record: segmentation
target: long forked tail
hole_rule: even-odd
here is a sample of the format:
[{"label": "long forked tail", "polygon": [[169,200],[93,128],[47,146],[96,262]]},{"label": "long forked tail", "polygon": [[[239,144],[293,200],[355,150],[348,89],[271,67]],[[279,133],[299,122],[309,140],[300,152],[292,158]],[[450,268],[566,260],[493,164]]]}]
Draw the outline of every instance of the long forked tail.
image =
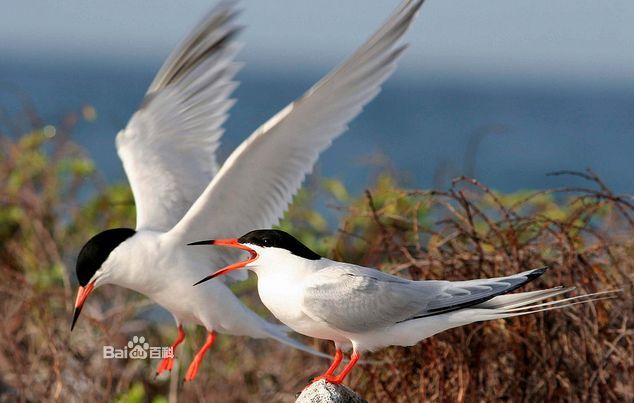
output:
[{"label": "long forked tail", "polygon": [[558,287],[549,289],[529,292],[501,295],[482,303],[469,308],[456,314],[456,316],[461,316],[468,313],[471,322],[490,320],[518,316],[552,310],[566,308],[574,305],[588,303],[613,298],[623,290],[611,290],[570,297],[558,300],[543,302],[546,299],[553,297],[572,291],[575,287]]}]

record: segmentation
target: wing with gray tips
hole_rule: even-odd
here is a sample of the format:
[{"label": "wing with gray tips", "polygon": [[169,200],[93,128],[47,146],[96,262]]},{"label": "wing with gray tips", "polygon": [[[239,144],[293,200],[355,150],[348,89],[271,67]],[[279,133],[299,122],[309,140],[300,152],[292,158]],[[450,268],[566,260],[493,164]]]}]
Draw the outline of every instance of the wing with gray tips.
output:
[{"label": "wing with gray tips", "polygon": [[186,242],[210,238],[239,236],[253,229],[270,227],[277,224],[306,176],[312,169],[320,153],[328,147],[332,141],[345,131],[348,123],[358,115],[364,106],[378,94],[381,85],[396,67],[396,62],[404,49],[398,41],[410,25],[423,0],[405,0],[377,32],[348,59],[311,88],[305,94],[282,110],[261,126],[232,153],[208,187],[170,234]]},{"label": "wing with gray tips", "polygon": [[315,320],[323,321],[340,330],[350,332],[365,332],[393,325],[400,322],[441,314],[479,304],[496,296],[509,292],[542,274],[543,270],[534,270],[506,277],[455,282],[443,281],[411,281],[371,269],[354,265],[338,264],[319,271],[308,278],[305,283],[303,306],[304,312]]},{"label": "wing with gray tips", "polygon": [[137,230],[168,231],[180,220],[209,183],[218,170],[215,154],[223,130],[222,126],[233,103],[230,95],[238,84],[232,79],[240,66],[233,61],[238,49],[233,40],[239,29],[232,21],[238,12],[234,9],[234,2],[224,1],[214,8],[181,44],[170,55],[151,84],[140,108],[132,117],[124,130],[120,131],[116,138],[117,149],[133,191],[137,213]]}]

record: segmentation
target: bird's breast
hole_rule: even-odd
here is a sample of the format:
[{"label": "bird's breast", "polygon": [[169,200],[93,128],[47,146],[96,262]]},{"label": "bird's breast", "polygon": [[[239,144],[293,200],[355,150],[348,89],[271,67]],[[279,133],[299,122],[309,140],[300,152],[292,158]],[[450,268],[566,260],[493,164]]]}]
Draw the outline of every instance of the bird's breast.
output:
[{"label": "bird's breast", "polygon": [[261,299],[265,306],[281,321],[290,326],[295,322],[302,319],[304,315],[301,308],[302,304],[302,289],[296,284],[291,284],[287,279],[276,276],[259,276],[258,283],[258,291]]},{"label": "bird's breast", "polygon": [[305,313],[303,309],[303,290],[302,279],[282,275],[258,275],[258,291],[261,299],[265,306],[274,314],[276,318],[295,331],[299,333],[307,336],[338,341],[343,341],[347,340],[322,321],[316,320]]}]

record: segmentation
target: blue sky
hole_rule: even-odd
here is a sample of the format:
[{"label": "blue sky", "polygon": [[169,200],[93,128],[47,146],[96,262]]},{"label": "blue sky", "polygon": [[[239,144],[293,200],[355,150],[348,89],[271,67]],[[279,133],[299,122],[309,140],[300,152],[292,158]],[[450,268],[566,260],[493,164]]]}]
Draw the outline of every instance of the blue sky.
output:
[{"label": "blue sky", "polygon": [[[539,78],[543,75],[565,79],[612,80],[634,82],[634,53],[632,45],[634,33],[634,0],[543,0],[521,1],[499,0],[428,0],[407,39],[412,45],[402,65],[404,72],[449,72]],[[37,57],[46,60],[60,59],[70,61],[77,59],[106,60],[116,64],[159,63],[176,44],[215,2],[207,0],[182,1],[156,0],[149,1],[121,0],[97,1],[73,0],[16,0],[0,14],[0,52],[7,57]],[[290,69],[329,66],[347,56],[371,33],[396,5],[398,1],[338,0],[242,0],[244,12],[239,21],[247,27],[242,36],[245,46],[240,59],[260,66]]]}]

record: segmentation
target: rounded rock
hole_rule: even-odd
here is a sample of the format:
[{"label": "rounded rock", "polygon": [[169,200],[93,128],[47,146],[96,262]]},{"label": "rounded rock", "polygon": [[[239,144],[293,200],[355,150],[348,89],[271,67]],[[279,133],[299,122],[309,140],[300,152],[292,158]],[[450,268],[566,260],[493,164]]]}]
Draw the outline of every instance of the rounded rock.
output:
[{"label": "rounded rock", "polygon": [[324,380],[320,380],[305,388],[297,399],[295,403],[367,403],[367,401],[362,398],[349,388],[343,385],[337,385],[329,383]]}]

